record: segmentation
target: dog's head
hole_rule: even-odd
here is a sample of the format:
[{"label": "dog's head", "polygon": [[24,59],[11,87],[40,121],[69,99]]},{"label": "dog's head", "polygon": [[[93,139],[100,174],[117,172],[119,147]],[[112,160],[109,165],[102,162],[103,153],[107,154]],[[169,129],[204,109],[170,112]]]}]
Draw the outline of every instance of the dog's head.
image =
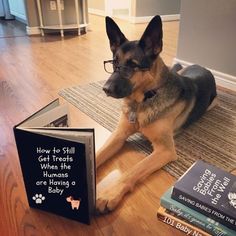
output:
[{"label": "dog's head", "polygon": [[140,40],[134,41],[129,41],[123,34],[118,26],[110,17],[106,17],[106,30],[110,43],[110,47],[113,54],[113,59],[108,61],[104,61],[104,67],[107,72],[111,73],[111,75],[104,85],[103,89],[107,95],[116,98],[122,98],[130,96],[137,87],[141,85],[141,81],[145,83],[145,74],[150,71],[154,61],[156,60],[159,54],[162,50],[162,24],[160,16],[155,16],[148,25],[143,34]]}]

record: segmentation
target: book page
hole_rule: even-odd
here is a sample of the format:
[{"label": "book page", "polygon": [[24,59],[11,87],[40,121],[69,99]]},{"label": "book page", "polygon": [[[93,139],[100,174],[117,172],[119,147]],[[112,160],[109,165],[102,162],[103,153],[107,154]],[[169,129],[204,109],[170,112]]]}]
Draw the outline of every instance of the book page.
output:
[{"label": "book page", "polygon": [[34,119],[34,118],[39,116],[59,106],[60,105],[59,103],[59,99],[57,99],[55,100],[38,111],[29,117],[24,121],[23,121],[22,125],[23,124],[27,121]]},{"label": "book page", "polygon": [[28,120],[27,120],[19,126],[17,127],[29,127],[27,128],[34,127],[68,127],[69,125],[69,114],[68,107],[66,104],[54,108],[50,110],[49,109],[47,106],[46,112],[44,109],[41,115],[39,115],[39,113],[36,114]]}]

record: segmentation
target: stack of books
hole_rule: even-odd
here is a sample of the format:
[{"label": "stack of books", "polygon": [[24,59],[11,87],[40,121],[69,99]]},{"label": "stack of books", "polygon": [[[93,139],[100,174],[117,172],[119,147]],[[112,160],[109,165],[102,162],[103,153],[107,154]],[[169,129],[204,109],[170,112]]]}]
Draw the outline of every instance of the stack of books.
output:
[{"label": "stack of books", "polygon": [[236,236],[236,176],[233,175],[216,167],[199,160],[191,166],[188,170],[161,198],[161,205],[158,211],[157,216],[159,220],[189,235],[196,236],[214,235],[219,236]]}]

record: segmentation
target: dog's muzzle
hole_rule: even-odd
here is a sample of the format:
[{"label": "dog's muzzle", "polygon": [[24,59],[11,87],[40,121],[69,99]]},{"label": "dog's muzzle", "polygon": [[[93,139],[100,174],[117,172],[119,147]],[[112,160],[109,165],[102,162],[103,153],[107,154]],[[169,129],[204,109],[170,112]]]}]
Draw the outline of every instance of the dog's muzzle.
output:
[{"label": "dog's muzzle", "polygon": [[107,96],[110,96],[116,98],[123,98],[128,96],[131,95],[132,91],[132,85],[129,79],[123,78],[120,76],[119,72],[114,72],[106,82],[103,87],[103,89]]}]

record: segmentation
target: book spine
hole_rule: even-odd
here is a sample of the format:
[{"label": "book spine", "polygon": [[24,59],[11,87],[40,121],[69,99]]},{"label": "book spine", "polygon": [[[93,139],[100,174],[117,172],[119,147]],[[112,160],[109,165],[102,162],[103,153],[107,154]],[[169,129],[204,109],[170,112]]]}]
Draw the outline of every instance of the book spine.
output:
[{"label": "book spine", "polygon": [[211,218],[228,227],[233,230],[236,230],[236,225],[235,225],[229,221],[226,220],[231,218],[230,217],[224,213],[212,207],[188,194],[185,193],[174,187],[172,193],[171,197],[175,200],[190,208],[199,212]]},{"label": "book spine", "polygon": [[89,198],[89,211],[91,216],[93,215],[95,211],[96,201],[96,182],[95,177],[96,179],[95,172],[95,162],[94,151],[92,143],[93,142],[91,137],[87,137],[86,142],[86,156],[87,174],[87,184],[92,187],[90,187],[88,192]]},{"label": "book spine", "polygon": [[174,200],[167,198],[162,198],[161,201],[161,206],[173,212],[178,217],[180,217],[192,224],[215,236],[234,236],[236,233],[232,230],[219,223],[214,221],[210,219],[204,215],[193,210],[179,203]]},{"label": "book spine", "polygon": [[195,227],[193,227],[190,225],[184,222],[179,222],[178,220],[171,216],[167,216],[166,214],[163,214],[159,212],[157,214],[157,218],[162,222],[184,233],[187,235],[194,236],[209,236],[209,234],[208,233],[204,233],[201,231],[196,230]]},{"label": "book spine", "polygon": [[[93,202],[95,208],[96,205],[96,172],[95,161],[96,163],[94,152],[94,145],[93,141],[95,140],[89,139],[89,158],[91,170],[91,176],[92,180],[91,180],[93,192]],[[93,211],[95,210],[94,208]]]}]

